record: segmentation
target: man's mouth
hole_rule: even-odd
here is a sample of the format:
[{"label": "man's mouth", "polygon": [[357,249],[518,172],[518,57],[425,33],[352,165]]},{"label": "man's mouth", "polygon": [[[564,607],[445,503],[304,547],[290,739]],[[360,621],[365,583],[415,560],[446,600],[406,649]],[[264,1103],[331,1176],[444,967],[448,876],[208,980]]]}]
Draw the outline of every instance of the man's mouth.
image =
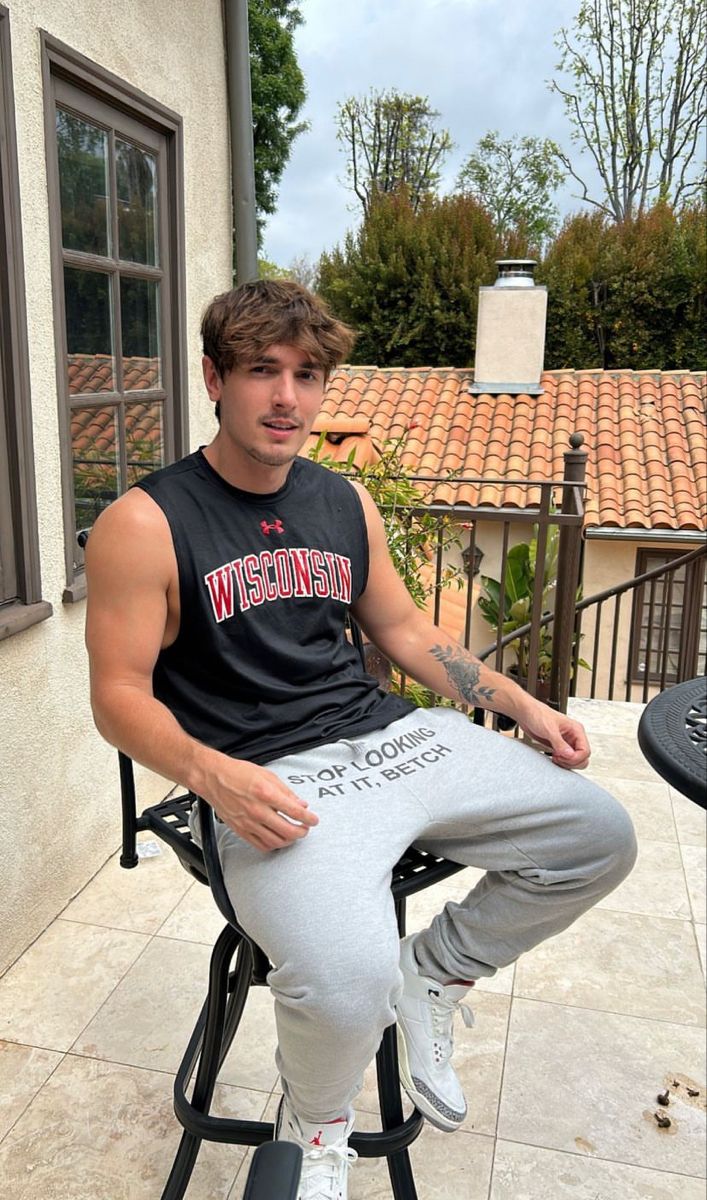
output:
[{"label": "man's mouth", "polygon": [[274,419],[270,420],[265,420],[263,423],[267,428],[282,432],[290,432],[299,428],[299,424],[293,421],[284,419]]}]

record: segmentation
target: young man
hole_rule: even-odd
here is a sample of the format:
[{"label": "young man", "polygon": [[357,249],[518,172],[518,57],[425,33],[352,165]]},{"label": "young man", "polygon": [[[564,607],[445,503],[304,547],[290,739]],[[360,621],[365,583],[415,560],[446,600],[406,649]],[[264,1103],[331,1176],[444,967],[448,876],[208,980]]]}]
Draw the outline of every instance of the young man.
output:
[{"label": "young man", "polygon": [[[318,412],[329,372],[350,351],[352,336],[314,297],[292,282],[260,281],[215,298],[202,320],[204,380],[220,422],[210,445],[142,481],[100,516],[87,543],[88,643],[95,719],[101,734],[134,758],[206,799],[215,811],[225,879],[240,922],[271,959],[283,1095],[276,1136],[300,1142],[305,1152],[300,1200],[346,1200],[353,1099],[386,1025],[398,1021],[402,1081],[411,1098],[434,1125],[454,1131],[466,1116],[466,1103],[450,1062],[453,1016],[469,986],[569,924],[621,882],[635,861],[634,836],[626,813],[609,795],[570,769],[586,766],[590,749],[580,724],[550,709],[446,639],[415,606],[391,564],[380,516],[365,489],[297,455]],[[399,944],[389,883],[391,867],[411,842],[488,871],[462,904],[448,904],[425,931]],[[510,714],[552,757],[472,724],[456,709],[416,710],[402,698],[383,693],[364,672],[344,632],[348,609],[380,650],[436,694]]]}]

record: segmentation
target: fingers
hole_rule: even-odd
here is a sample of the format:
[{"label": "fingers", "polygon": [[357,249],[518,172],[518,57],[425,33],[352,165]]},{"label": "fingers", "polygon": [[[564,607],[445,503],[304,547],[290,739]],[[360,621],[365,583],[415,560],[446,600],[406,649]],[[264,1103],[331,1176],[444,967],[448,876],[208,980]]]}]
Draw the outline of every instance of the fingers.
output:
[{"label": "fingers", "polygon": [[220,815],[238,835],[261,851],[267,852],[285,847],[306,836],[310,829],[319,823],[317,815],[273,773],[262,767],[250,765],[245,774],[240,774],[237,787],[230,783],[220,805]]},{"label": "fingers", "polygon": [[581,769],[587,766],[590,758],[590,748],[584,729],[580,723],[555,713],[543,706],[542,721],[535,728],[531,723],[526,730],[535,740],[547,746],[552,752],[552,762],[565,769]]},{"label": "fingers", "polygon": [[306,827],[314,827],[318,822],[318,817],[309,809],[308,804],[283,784],[278,777],[264,772],[262,777],[257,780],[252,790],[254,800],[261,803],[267,808],[279,815]]},{"label": "fingers", "polygon": [[588,764],[591,753],[589,743],[583,727],[577,722],[570,722],[559,730],[560,742],[556,749],[553,745],[553,760],[559,765],[569,769],[584,769]]}]

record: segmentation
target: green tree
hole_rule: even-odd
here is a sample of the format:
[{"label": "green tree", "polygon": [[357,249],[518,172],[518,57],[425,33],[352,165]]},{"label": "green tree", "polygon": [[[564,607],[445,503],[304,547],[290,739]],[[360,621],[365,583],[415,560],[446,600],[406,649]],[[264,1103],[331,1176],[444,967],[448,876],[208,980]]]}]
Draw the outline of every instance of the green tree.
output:
[{"label": "green tree", "polygon": [[287,279],[291,278],[291,274],[289,270],[281,267],[277,264],[259,255],[257,262],[258,274],[258,279]]},{"label": "green tree", "polygon": [[502,139],[497,131],[489,131],[479,142],[460,170],[456,186],[460,191],[477,199],[491,214],[497,233],[507,236],[513,229],[523,226],[530,245],[540,250],[556,230],[559,218],[558,209],[551,198],[566,176],[559,160],[560,150],[552,140],[531,136]]},{"label": "green tree", "polygon": [[602,213],[580,214],[568,219],[539,269],[537,278],[548,285],[548,317],[545,364],[549,369],[567,367],[586,368],[681,369],[704,370],[707,364],[704,335],[707,312],[707,226],[704,206],[692,206],[677,213],[663,202],[633,220],[616,224]]},{"label": "green tree", "polygon": [[618,222],[642,213],[662,199],[677,207],[705,192],[704,150],[707,109],[707,74],[704,69],[704,53],[707,36],[707,7],[699,0],[581,0],[572,35],[564,26],[555,39],[562,56],[557,67],[571,78],[563,86],[555,79],[548,86],[562,97],[573,130],[572,138],[589,157],[604,191],[597,199],[581,166],[563,154],[564,165],[583,190],[580,198]]},{"label": "green tree", "polygon": [[489,214],[471,197],[423,197],[416,212],[405,190],[382,198],[371,208],[358,232],[347,234],[343,246],[321,256],[319,292],[337,315],[359,331],[353,361],[384,366],[467,365],[473,361],[479,285],[492,283],[495,277],[495,260],[501,251]]},{"label": "green tree", "polygon": [[265,217],[276,210],[278,185],[290,156],[293,142],[298,135],[308,128],[308,123],[297,119],[306,98],[304,78],[298,63],[294,47],[294,31],[303,21],[298,3],[293,0],[248,0],[256,204],[259,216],[258,225],[260,237]]},{"label": "green tree", "polygon": [[352,97],[339,104],[337,115],[337,137],[345,149],[349,184],[367,214],[376,198],[395,192],[405,185],[411,206],[415,212],[424,197],[433,192],[439,182],[441,165],[453,145],[449,132],[438,127],[439,112],[431,108],[428,98],[392,91],[372,91],[365,97]]}]

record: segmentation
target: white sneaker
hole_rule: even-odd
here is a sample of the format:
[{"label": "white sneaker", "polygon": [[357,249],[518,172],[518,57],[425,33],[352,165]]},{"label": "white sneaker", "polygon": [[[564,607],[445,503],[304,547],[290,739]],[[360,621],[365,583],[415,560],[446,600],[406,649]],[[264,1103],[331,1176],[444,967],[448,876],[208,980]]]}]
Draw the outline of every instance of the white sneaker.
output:
[{"label": "white sneaker", "polygon": [[465,1119],[467,1108],[462,1089],[450,1061],[453,1049],[453,1024],[455,1013],[460,1009],[466,1026],[472,1027],[474,1020],[471,1008],[460,1002],[469,988],[465,985],[443,985],[421,974],[413,952],[414,936],[402,940],[400,965],[404,980],[403,993],[397,1005],[397,1034],[400,1075],[404,1088],[419,1110],[433,1125],[445,1131],[455,1131]]},{"label": "white sneaker", "polygon": [[275,1126],[275,1139],[291,1141],[301,1146],[303,1153],[302,1171],[297,1200],[347,1200],[347,1182],[349,1166],[357,1160],[357,1153],[348,1147],[348,1138],[353,1127],[353,1113],[340,1122],[322,1123],[312,1123],[300,1120],[283,1095],[279,1106]]}]

